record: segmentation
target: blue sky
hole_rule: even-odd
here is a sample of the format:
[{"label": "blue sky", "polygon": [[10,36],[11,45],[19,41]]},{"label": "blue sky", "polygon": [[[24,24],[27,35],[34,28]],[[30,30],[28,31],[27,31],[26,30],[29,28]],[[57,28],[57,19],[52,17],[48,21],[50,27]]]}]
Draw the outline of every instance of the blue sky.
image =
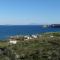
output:
[{"label": "blue sky", "polygon": [[57,24],[58,23],[59,25],[60,21],[60,0],[0,0],[0,25],[7,25],[5,24],[12,25],[10,24],[15,25],[20,25],[33,24],[55,24],[56,23]]}]

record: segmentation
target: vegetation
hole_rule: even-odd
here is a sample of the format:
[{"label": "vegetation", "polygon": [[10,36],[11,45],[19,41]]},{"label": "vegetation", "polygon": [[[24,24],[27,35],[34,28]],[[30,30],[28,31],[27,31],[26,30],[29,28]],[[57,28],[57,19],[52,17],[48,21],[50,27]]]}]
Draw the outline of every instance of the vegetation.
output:
[{"label": "vegetation", "polygon": [[1,41],[0,39],[0,48],[3,47],[7,47],[8,45],[7,41]]},{"label": "vegetation", "polygon": [[[9,45],[7,44],[8,45],[3,44],[5,45],[5,49],[3,54],[0,54],[0,60],[60,60],[60,33],[56,33],[58,32],[54,33],[53,32],[51,33],[44,33],[40,36],[39,34],[38,38],[30,40],[20,40],[19,38],[19,42],[17,44],[13,45]],[[1,45],[0,46],[2,46],[2,42]],[[49,36],[54,36],[52,37]],[[6,42],[5,41],[5,43],[6,43]]]}]

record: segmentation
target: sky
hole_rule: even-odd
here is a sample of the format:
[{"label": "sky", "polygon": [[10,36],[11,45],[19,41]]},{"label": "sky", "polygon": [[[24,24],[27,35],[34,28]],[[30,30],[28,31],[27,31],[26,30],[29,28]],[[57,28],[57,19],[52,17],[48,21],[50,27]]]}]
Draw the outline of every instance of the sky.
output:
[{"label": "sky", "polygon": [[35,24],[40,24],[38,25],[43,24],[60,24],[60,0],[0,0],[0,25],[22,25]]}]

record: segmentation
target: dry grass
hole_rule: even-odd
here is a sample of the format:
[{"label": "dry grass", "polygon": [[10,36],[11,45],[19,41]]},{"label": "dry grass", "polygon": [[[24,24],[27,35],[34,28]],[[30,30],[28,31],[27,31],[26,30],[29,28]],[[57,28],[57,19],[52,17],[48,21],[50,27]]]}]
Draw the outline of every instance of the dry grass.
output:
[{"label": "dry grass", "polygon": [[9,44],[5,41],[0,41],[0,47],[7,47],[8,45]]}]

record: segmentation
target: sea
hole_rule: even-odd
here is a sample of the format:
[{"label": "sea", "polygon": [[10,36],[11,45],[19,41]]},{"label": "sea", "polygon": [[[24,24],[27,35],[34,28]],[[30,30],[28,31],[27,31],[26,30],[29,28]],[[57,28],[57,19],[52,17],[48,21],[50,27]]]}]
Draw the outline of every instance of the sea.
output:
[{"label": "sea", "polygon": [[56,28],[48,27],[44,27],[40,25],[0,25],[0,40],[6,39],[10,36],[21,35],[26,35],[39,34],[47,32],[60,32],[60,28]]}]

